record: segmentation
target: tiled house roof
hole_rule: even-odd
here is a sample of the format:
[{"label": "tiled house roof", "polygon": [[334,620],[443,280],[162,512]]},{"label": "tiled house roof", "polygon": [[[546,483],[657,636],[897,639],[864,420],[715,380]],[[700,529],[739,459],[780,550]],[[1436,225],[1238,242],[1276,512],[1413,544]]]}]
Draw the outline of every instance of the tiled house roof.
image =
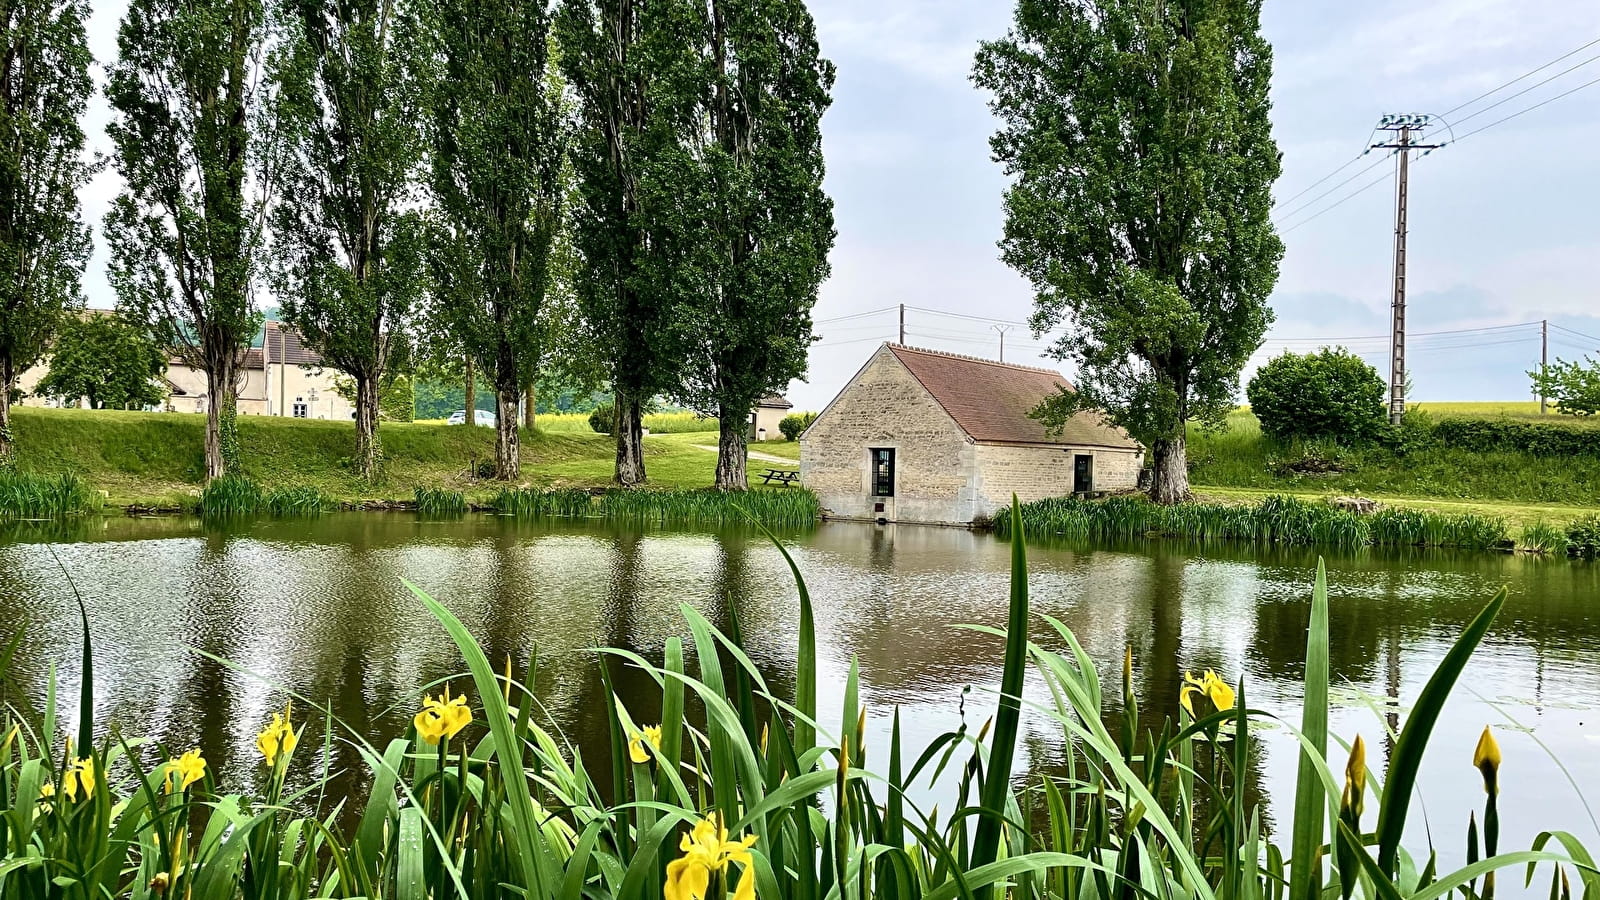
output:
[{"label": "tiled house roof", "polygon": [[[261,342],[265,340],[270,342],[266,355],[274,365],[309,366],[321,366],[325,363],[318,353],[305,345],[298,331],[274,321],[264,323],[262,332],[258,332],[250,348],[245,351],[239,367],[246,370],[263,369],[263,353]],[[188,365],[183,354],[174,352],[169,356],[169,365]]]},{"label": "tiled house roof", "polygon": [[1071,390],[1071,386],[1058,372],[943,352],[913,348],[891,343],[886,346],[972,440],[984,442],[1085,446],[1138,449],[1140,445],[1123,430],[1109,424],[1096,412],[1080,412],[1068,421],[1059,435],[1049,434],[1043,424],[1027,414],[1062,387]]},{"label": "tiled house roof", "polygon": [[758,401],[757,406],[763,408],[770,408],[789,409],[793,408],[793,404],[780,394],[769,394]]}]

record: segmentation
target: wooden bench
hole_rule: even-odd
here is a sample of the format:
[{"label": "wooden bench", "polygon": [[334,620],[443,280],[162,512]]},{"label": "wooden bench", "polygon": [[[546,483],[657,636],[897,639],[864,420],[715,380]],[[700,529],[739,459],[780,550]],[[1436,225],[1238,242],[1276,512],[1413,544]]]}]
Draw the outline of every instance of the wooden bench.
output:
[{"label": "wooden bench", "polygon": [[763,475],[763,484],[770,484],[775,481],[787,486],[798,483],[800,474],[799,472],[774,469],[768,468]]}]

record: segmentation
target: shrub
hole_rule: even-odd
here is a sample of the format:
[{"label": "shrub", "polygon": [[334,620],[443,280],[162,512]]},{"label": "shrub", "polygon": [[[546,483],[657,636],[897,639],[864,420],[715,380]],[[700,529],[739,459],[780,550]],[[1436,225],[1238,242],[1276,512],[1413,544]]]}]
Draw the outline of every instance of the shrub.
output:
[{"label": "shrub", "polygon": [[1286,353],[1269,361],[1254,374],[1247,387],[1247,396],[1264,432],[1277,439],[1302,438],[1323,438],[1337,441],[1368,440],[1378,434],[1385,419],[1385,384],[1371,365],[1343,348],[1327,348],[1305,355]]},{"label": "shrub", "polygon": [[1600,455],[1600,429],[1552,423],[1523,422],[1507,419],[1446,418],[1439,421],[1432,431],[1439,442],[1447,446],[1478,452],[1512,450],[1544,456]]},{"label": "shrub", "polygon": [[816,418],[817,414],[813,412],[793,413],[786,416],[779,422],[779,429],[787,441],[793,442],[805,431]]},{"label": "shrub", "polygon": [[1567,550],[1570,555],[1593,559],[1600,555],[1600,514],[1591,514],[1569,524],[1566,534]]},{"label": "shrub", "polygon": [[1543,368],[1527,372],[1532,381],[1534,394],[1554,400],[1562,414],[1581,416],[1592,415],[1600,411],[1600,364],[1587,356],[1583,362],[1560,360]]},{"label": "shrub", "polygon": [[616,422],[616,410],[614,404],[606,403],[595,408],[589,415],[588,420],[590,429],[596,433],[609,434],[613,432]]}]

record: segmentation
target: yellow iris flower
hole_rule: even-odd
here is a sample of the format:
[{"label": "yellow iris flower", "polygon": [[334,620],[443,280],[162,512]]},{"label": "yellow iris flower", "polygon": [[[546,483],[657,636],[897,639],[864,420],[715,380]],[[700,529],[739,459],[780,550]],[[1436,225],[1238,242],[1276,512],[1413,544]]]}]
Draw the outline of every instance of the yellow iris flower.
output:
[{"label": "yellow iris flower", "polygon": [[646,741],[657,750],[661,747],[662,735],[660,726],[644,726],[641,731],[633,734],[629,742],[629,752],[632,762],[643,765],[651,760],[651,752],[644,746]]},{"label": "yellow iris flower", "polygon": [[40,814],[49,814],[53,809],[53,805],[52,801],[56,794],[56,790],[55,785],[51,782],[45,782],[40,787],[38,802]]},{"label": "yellow iris flower", "polygon": [[1346,768],[1346,780],[1341,801],[1341,808],[1349,812],[1358,823],[1364,810],[1365,786],[1367,777],[1366,756],[1364,741],[1361,736],[1357,735],[1352,745]]},{"label": "yellow iris flower", "polygon": [[466,696],[460,695],[452,698],[447,684],[438,698],[425,697],[424,708],[415,715],[414,721],[419,737],[429,745],[438,745],[442,739],[452,738],[472,721],[472,712],[466,704]]},{"label": "yellow iris flower", "polygon": [[286,757],[291,755],[297,744],[298,738],[292,723],[292,707],[287,705],[282,715],[274,713],[270,724],[257,737],[257,749],[262,755],[267,766],[274,767],[280,755]]},{"label": "yellow iris flower", "polygon": [[1211,700],[1215,708],[1219,711],[1234,708],[1236,701],[1235,693],[1230,685],[1212,670],[1207,669],[1202,677],[1197,677],[1192,673],[1186,672],[1184,678],[1186,683],[1180,693],[1180,704],[1193,716],[1194,711],[1191,701],[1191,695],[1204,695]]},{"label": "yellow iris flower", "polygon": [[94,761],[91,757],[80,759],[66,770],[62,778],[62,793],[69,801],[76,802],[81,784],[84,800],[91,800],[95,786]]},{"label": "yellow iris flower", "polygon": [[1502,761],[1501,752],[1490,728],[1486,726],[1475,749],[1473,763],[1480,771],[1483,777],[1486,793],[1491,795],[1498,794],[1498,770]]},{"label": "yellow iris flower", "polygon": [[734,900],[755,900],[754,869],[749,849],[756,841],[754,834],[729,842],[726,828],[717,817],[706,819],[696,824],[691,833],[683,836],[680,843],[681,857],[668,863],[664,900],[707,900],[713,876],[717,876],[725,890],[730,863],[737,863],[743,868],[734,893]]},{"label": "yellow iris flower", "polygon": [[199,749],[193,749],[172,760],[167,763],[165,790],[167,794],[186,791],[189,786],[203,778],[206,768],[206,761],[201,757]]}]

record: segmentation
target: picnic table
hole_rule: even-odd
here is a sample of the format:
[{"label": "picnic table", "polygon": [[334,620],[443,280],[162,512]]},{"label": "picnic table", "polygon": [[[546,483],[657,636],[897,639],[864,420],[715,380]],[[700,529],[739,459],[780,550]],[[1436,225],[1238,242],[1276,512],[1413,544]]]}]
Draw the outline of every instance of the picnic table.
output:
[{"label": "picnic table", "polygon": [[775,481],[787,486],[798,483],[800,475],[799,471],[790,471],[770,468],[765,471],[763,477],[763,484],[770,484]]}]

